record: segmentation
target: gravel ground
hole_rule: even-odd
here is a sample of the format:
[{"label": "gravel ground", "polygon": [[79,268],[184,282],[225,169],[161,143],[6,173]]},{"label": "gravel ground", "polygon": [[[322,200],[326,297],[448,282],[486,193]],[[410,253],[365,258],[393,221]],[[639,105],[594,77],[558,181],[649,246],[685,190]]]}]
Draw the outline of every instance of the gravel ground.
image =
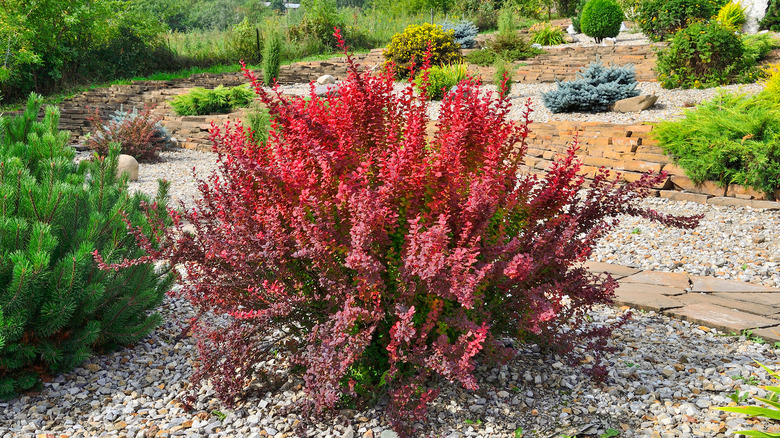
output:
[{"label": "gravel ground", "polygon": [[[534,438],[582,434],[597,436],[613,428],[623,437],[724,437],[744,428],[766,427],[755,420],[710,409],[732,403],[731,396],[765,396],[758,383],[767,383],[767,375],[753,360],[780,367],[779,349],[651,312],[636,312],[610,341],[618,350],[608,357],[610,374],[604,384],[594,384],[579,368],[567,366],[560,358],[541,354],[537,346],[529,345],[505,367],[477,367],[480,391],[472,392],[447,384],[431,408],[430,423],[419,426],[419,437],[516,437],[517,429]],[[222,408],[209,389],[202,390],[195,411],[185,413],[178,401],[196,358],[193,338],[177,336],[193,311],[186,301],[167,297],[160,309],[166,322],[137,346],[92,359],[79,368],[45,383],[41,391],[0,403],[0,437],[78,437],[121,436],[131,438],[159,436],[291,437],[293,425],[302,423],[309,437],[392,438],[383,414],[384,400],[365,411],[343,410],[336,419],[323,422],[279,411],[304,395],[298,379],[290,376],[280,390],[253,397],[235,410]],[[596,247],[593,259],[654,270],[681,271],[780,287],[780,213],[678,202],[655,198],[644,201],[645,205],[667,213],[706,215],[699,228],[690,232],[668,228],[630,217],[621,219],[620,225]],[[131,183],[131,189],[154,193],[158,177],[172,180],[171,199],[190,203],[197,195],[191,169],[204,178],[215,168],[213,153],[182,150],[163,152],[160,164],[141,165],[139,182]],[[713,94],[712,89],[670,93],[641,83],[644,92],[659,92],[661,108],[631,116],[651,121],[669,117],[686,102],[699,101]],[[592,313],[594,325],[613,321],[627,309],[603,306]],[[546,85],[515,85],[518,100],[545,90]],[[579,116],[592,120],[615,121],[610,114]],[[543,109],[537,108],[535,120],[544,120]]]}]

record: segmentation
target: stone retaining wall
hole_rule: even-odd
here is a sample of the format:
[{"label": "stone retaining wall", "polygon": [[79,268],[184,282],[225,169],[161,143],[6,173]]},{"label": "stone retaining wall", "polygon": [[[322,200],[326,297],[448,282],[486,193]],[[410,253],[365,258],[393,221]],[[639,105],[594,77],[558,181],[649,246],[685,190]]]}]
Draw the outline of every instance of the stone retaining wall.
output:
[{"label": "stone retaining wall", "polygon": [[[672,163],[672,159],[665,154],[651,134],[654,126],[650,124],[623,125],[594,122],[564,122],[534,123],[528,141],[529,147],[525,159],[526,171],[542,173],[549,167],[556,154],[563,154],[576,138],[579,142],[578,156],[582,159],[583,165],[581,172],[587,179],[592,179],[599,168],[603,167],[610,170],[620,172],[622,179],[629,182],[636,181],[643,173],[651,170],[655,172],[665,171],[669,176],[655,189],[681,191],[691,195],[687,200],[704,202],[711,197],[731,197],[748,200],[766,200],[766,195],[748,188],[733,184],[726,187],[719,187],[712,181],[697,186],[685,174],[684,170]],[[780,199],[780,190],[776,190],[775,199]]]}]

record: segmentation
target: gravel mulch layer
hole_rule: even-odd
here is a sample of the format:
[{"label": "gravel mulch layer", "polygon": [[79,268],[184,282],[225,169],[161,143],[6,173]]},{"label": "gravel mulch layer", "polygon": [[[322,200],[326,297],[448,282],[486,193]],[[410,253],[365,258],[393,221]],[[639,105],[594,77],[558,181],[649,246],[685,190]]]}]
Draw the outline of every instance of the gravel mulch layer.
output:
[{"label": "gravel mulch layer", "polygon": [[[612,428],[623,437],[724,437],[739,429],[771,427],[754,419],[711,409],[733,403],[732,398],[748,400],[767,393],[757,385],[767,383],[767,375],[754,361],[780,368],[780,349],[651,312],[634,312],[633,319],[616,331],[611,343],[617,350],[608,356],[610,374],[604,384],[596,384],[578,367],[569,366],[560,358],[540,353],[538,346],[524,346],[516,358],[503,367],[477,367],[480,390],[471,392],[447,383],[431,408],[428,424],[419,425],[419,437],[516,437],[519,429],[528,437],[597,436]],[[0,403],[0,437],[89,437],[118,436],[132,438],[176,436],[201,437],[292,437],[295,425],[303,425],[306,437],[391,438],[382,400],[373,408],[360,411],[344,410],[334,419],[323,422],[280,411],[304,396],[298,379],[290,376],[279,390],[252,397],[235,410],[222,407],[208,388],[201,391],[195,411],[185,412],[178,400],[185,388],[197,355],[192,337],[178,337],[193,311],[185,300],[167,297],[159,309],[166,321],[139,345],[92,359],[75,370],[44,383],[43,390]],[[699,228],[689,231],[667,228],[637,218],[621,218],[621,224],[597,246],[591,259],[662,271],[681,271],[780,287],[780,213],[776,212],[678,202],[655,198],[643,201],[645,205],[667,213],[706,215]],[[140,167],[140,180],[131,184],[131,189],[154,194],[158,177],[172,180],[171,200],[189,203],[198,196],[192,174],[193,167],[204,178],[216,167],[213,153],[182,150],[162,152],[162,162]],[[676,91],[658,102],[667,106],[652,117],[667,118],[690,98],[705,99],[713,90]],[[628,309],[601,305],[592,315],[594,325],[614,321]],[[516,85],[517,99],[545,90],[543,86]],[[534,119],[544,119],[540,107]],[[650,117],[652,111],[633,116]]]}]

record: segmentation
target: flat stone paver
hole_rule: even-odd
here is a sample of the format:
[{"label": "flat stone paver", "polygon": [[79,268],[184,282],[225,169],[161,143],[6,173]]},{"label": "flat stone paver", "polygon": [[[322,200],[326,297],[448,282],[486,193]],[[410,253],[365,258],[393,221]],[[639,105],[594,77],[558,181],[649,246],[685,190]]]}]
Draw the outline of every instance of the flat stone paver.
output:
[{"label": "flat stone paver", "polygon": [[770,342],[780,342],[780,325],[766,328],[752,330],[753,335],[764,339]]},{"label": "flat stone paver", "polygon": [[689,277],[686,273],[675,273],[656,271],[643,271],[622,279],[623,282],[654,284],[661,286],[666,286],[681,289],[688,289],[691,287]]},{"label": "flat stone paver", "polygon": [[609,273],[618,280],[614,303],[649,311],[659,311],[671,316],[728,332],[739,333],[745,330],[751,330],[753,335],[771,342],[780,342],[780,289],[741,282],[702,276],[691,276],[683,272],[640,271],[630,267],[604,263],[588,262],[583,265],[593,273]]},{"label": "flat stone paver", "polygon": [[686,304],[655,290],[651,290],[647,284],[637,283],[623,283],[616,289],[614,302],[618,305],[625,305],[648,311],[661,311],[673,308],[683,307]]},{"label": "flat stone paver", "polygon": [[621,265],[605,263],[601,262],[589,261],[583,264],[585,268],[594,273],[601,273],[606,272],[616,279],[621,279],[625,277],[639,273],[642,270]]},{"label": "flat stone paver", "polygon": [[668,315],[718,329],[739,333],[744,330],[771,327],[777,325],[780,321],[757,315],[750,314],[739,310],[729,309],[718,305],[707,303],[691,304],[681,308],[672,309],[664,312]]},{"label": "flat stone paver", "polygon": [[701,292],[710,293],[714,292],[723,293],[736,293],[759,292],[771,293],[772,292],[780,292],[776,289],[764,286],[741,282],[733,281],[711,277],[701,276],[691,276],[690,278],[693,284],[691,290],[693,292]]},{"label": "flat stone paver", "polygon": [[775,308],[763,304],[752,302],[732,299],[733,293],[726,296],[721,296],[699,293],[689,293],[674,298],[687,305],[698,304],[713,304],[727,309],[738,310],[755,315],[765,316],[771,318],[777,312]]}]

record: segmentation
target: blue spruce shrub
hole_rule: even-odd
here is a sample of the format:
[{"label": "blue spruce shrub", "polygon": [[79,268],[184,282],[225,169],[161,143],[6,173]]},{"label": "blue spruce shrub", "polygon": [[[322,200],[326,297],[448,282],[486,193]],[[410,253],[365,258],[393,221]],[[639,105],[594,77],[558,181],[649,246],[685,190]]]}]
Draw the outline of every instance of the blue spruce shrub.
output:
[{"label": "blue spruce shrub", "polygon": [[476,44],[475,38],[478,33],[478,27],[468,20],[464,19],[455,23],[448,21],[444,21],[440,24],[444,31],[453,30],[455,42],[463,49],[473,48]]},{"label": "blue spruce shrub", "polygon": [[575,80],[562,82],[557,81],[558,89],[542,94],[542,100],[546,107],[553,113],[571,112],[600,112],[608,110],[613,103],[619,100],[639,95],[639,90],[636,89],[637,83],[633,66],[615,67],[606,68],[599,62],[593,62]]}]

